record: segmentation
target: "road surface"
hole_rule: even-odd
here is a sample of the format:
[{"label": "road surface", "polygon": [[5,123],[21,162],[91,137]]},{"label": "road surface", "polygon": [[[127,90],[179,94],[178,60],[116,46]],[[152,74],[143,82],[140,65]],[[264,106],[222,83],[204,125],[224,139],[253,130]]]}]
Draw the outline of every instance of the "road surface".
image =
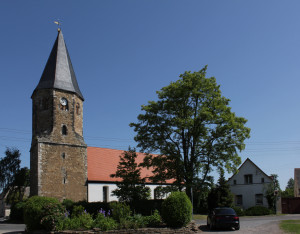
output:
[{"label": "road surface", "polygon": [[283,234],[284,232],[279,228],[279,224],[281,220],[300,220],[300,214],[295,214],[293,215],[289,215],[269,216],[265,216],[245,217],[241,217],[240,220],[240,230],[232,232],[232,230],[214,230],[210,231],[207,227],[206,224],[206,220],[197,220],[196,222],[198,225],[200,230],[199,233],[219,233],[250,234],[254,233],[265,234]]}]

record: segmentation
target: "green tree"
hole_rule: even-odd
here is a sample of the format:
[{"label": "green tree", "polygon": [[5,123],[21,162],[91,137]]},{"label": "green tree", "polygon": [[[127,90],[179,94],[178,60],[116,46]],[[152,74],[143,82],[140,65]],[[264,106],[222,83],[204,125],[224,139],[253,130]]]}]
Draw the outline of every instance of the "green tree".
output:
[{"label": "green tree", "polygon": [[154,167],[152,178],[153,182],[164,181],[168,179],[175,179],[175,183],[181,190],[184,186],[189,197],[191,198],[191,188],[198,178],[204,183],[208,174],[215,167],[221,168],[225,167],[229,173],[234,171],[241,162],[238,152],[245,148],[244,140],[250,136],[250,129],[245,126],[247,120],[241,117],[237,117],[229,106],[230,100],[221,95],[220,87],[216,82],[215,77],[205,78],[207,66],[198,72],[186,72],[180,76],[180,79],[157,91],[158,97],[158,101],[149,101],[147,105],[142,106],[143,114],[138,115],[138,122],[130,124],[136,133],[135,139],[142,151],[149,152],[159,152],[160,156],[147,155],[144,166]]},{"label": "green tree", "polygon": [[209,209],[212,209],[216,207],[231,207],[233,203],[233,195],[230,190],[230,186],[225,179],[224,174],[224,170],[222,169],[220,169],[220,177],[219,177],[217,186],[214,188],[212,188],[208,196],[208,205]]},{"label": "green tree", "polygon": [[128,151],[124,151],[120,158],[119,165],[118,165],[116,173],[111,175],[112,178],[121,178],[122,180],[121,182],[117,182],[117,186],[118,188],[112,191],[112,194],[118,197],[120,201],[131,202],[137,200],[148,199],[150,195],[150,188],[145,186],[145,178],[141,178],[141,169],[136,162],[137,154],[135,150],[129,147]]},{"label": "green tree", "polygon": [[276,210],[276,203],[277,199],[281,192],[277,174],[271,174],[272,179],[273,177],[273,182],[268,185],[266,191],[266,198],[268,202],[268,205],[270,209],[274,209],[275,212]]},{"label": "green tree", "polygon": [[20,159],[20,155],[21,155],[18,149],[11,148],[7,148],[5,152],[5,156],[4,157],[0,159],[0,191],[6,193],[13,184],[16,174],[19,172],[20,168],[20,164],[21,160]]},{"label": "green tree", "polygon": [[30,185],[30,170],[26,167],[19,169],[16,173],[14,177],[14,180],[11,185],[7,196],[7,201],[9,204],[13,204],[20,201],[23,201],[25,193],[26,187],[29,187]]},{"label": "green tree", "polygon": [[289,198],[294,197],[294,179],[292,178],[290,178],[284,191],[281,192],[281,197],[285,198]]}]

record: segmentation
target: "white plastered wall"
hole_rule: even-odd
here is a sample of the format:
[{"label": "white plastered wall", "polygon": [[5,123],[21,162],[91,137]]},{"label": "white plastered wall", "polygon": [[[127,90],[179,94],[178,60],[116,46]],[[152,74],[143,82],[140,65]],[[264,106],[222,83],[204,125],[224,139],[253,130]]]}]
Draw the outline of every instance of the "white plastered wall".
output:
[{"label": "white plastered wall", "polygon": [[[92,182],[94,183],[88,183],[88,202],[103,202],[103,187],[107,187],[109,196],[108,197],[108,202],[113,201],[118,201],[118,199],[117,197],[112,195],[111,192],[117,188],[116,184],[112,183],[96,183]],[[151,189],[151,199],[154,199],[154,191],[156,187],[161,186],[159,185],[153,185],[149,184],[151,185],[145,185]],[[167,186],[168,185],[163,185],[163,187]]]},{"label": "white plastered wall", "polygon": [[[231,192],[236,196],[237,195],[242,195],[243,197],[243,203],[241,207],[244,209],[257,205],[256,202],[255,195],[258,194],[264,194],[263,201],[263,206],[268,207],[267,199],[265,197],[265,193],[268,186],[273,181],[249,161],[246,161],[237,174],[234,175],[228,182],[230,185]],[[245,180],[244,175],[249,175],[251,174],[253,179],[252,184],[245,184]],[[262,178],[264,178],[264,183],[262,183]],[[234,184],[234,179],[236,182],[236,184]]]}]

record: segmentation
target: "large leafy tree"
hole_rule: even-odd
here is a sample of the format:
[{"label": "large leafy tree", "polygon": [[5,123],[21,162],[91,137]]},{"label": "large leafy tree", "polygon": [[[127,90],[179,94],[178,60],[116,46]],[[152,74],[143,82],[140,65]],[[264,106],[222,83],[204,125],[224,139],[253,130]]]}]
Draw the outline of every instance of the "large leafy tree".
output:
[{"label": "large leafy tree", "polygon": [[146,157],[144,166],[152,166],[154,174],[151,179],[157,182],[173,178],[180,189],[185,185],[187,194],[191,197],[191,188],[197,179],[201,179],[202,184],[214,166],[220,168],[226,167],[228,172],[234,171],[241,162],[238,152],[245,148],[244,140],[249,137],[250,129],[245,126],[247,120],[241,117],[237,117],[229,106],[230,100],[222,96],[220,88],[214,77],[206,78],[206,73],[207,67],[205,67],[197,73],[186,72],[180,76],[180,79],[157,91],[158,97],[158,101],[149,101],[147,105],[142,106],[143,114],[138,115],[138,122],[130,124],[136,133],[135,139],[142,151],[149,152],[159,152],[160,155],[154,157],[150,155]]},{"label": "large leafy tree", "polygon": [[20,155],[21,155],[18,149],[13,149],[7,148],[5,152],[5,156],[4,157],[0,159],[0,191],[5,192],[7,192],[10,187],[12,186],[15,179],[15,175],[17,174],[20,169],[20,162],[21,164]]},{"label": "large leafy tree", "polygon": [[138,200],[148,199],[150,195],[150,188],[145,186],[145,178],[141,178],[141,167],[136,163],[137,154],[135,150],[129,147],[128,151],[124,151],[120,157],[119,165],[117,166],[117,170],[115,174],[111,174],[111,177],[116,178],[120,178],[123,180],[117,183],[118,188],[112,191],[112,194],[118,197],[120,201],[132,202]]}]

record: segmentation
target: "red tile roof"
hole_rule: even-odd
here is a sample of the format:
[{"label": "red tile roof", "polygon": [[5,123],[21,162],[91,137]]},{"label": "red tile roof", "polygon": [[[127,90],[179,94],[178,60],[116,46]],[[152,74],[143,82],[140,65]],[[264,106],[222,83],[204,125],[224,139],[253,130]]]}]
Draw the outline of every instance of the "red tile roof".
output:
[{"label": "red tile roof", "polygon": [[[121,181],[121,178],[111,178],[110,175],[115,173],[117,169],[118,163],[119,165],[120,155],[125,151],[121,150],[93,147],[88,147],[87,150],[88,172],[88,181],[95,181],[110,182]],[[151,171],[151,167],[148,171],[146,168],[142,168],[141,173],[142,178],[148,177],[153,175]],[[136,160],[137,163],[141,163],[145,157],[145,153],[137,153],[138,156]],[[167,181],[167,183],[171,183],[173,181]],[[147,179],[146,182],[150,182]]]}]

